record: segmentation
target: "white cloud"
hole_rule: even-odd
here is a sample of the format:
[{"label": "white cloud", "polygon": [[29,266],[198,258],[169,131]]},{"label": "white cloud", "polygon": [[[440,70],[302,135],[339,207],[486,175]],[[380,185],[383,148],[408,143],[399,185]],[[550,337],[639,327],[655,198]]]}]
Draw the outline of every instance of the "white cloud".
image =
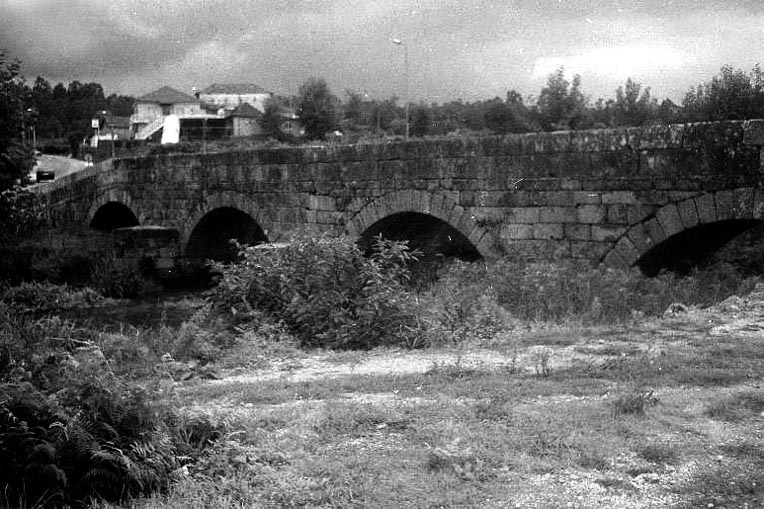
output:
[{"label": "white cloud", "polygon": [[564,67],[567,74],[571,76],[575,74],[608,78],[623,81],[628,78],[661,73],[674,73],[694,64],[697,58],[684,51],[676,49],[666,45],[643,43],[638,43],[619,46],[596,48],[583,51],[579,53],[558,57],[542,57],[535,61],[531,75],[533,79],[544,78],[560,67]]}]

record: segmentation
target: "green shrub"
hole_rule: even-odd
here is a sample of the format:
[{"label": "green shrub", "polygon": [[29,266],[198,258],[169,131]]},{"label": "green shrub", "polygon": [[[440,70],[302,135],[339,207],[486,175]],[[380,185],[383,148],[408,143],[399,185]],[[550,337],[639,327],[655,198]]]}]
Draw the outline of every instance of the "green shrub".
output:
[{"label": "green shrub", "polygon": [[657,405],[659,399],[654,396],[654,391],[643,388],[635,388],[631,387],[618,392],[612,400],[613,416],[626,415],[633,415],[640,416],[645,415],[647,408]]},{"label": "green shrub", "polygon": [[67,309],[82,306],[91,306],[103,300],[103,296],[91,288],[74,289],[64,285],[56,285],[48,283],[28,282],[12,287],[0,292],[0,300],[10,306],[20,311],[45,312]]},{"label": "green shrub", "polygon": [[419,310],[425,331],[424,338],[428,345],[459,343],[469,338],[481,340],[491,338],[498,332],[511,327],[509,313],[497,303],[495,293],[490,285],[486,284],[488,270],[484,264],[459,262],[454,262],[440,279],[430,284],[426,291],[419,294]]},{"label": "green shrub", "polygon": [[705,414],[713,419],[732,422],[759,417],[764,411],[764,395],[759,391],[746,391],[719,399],[712,404],[706,409]]},{"label": "green shrub", "polygon": [[45,204],[45,200],[35,193],[27,189],[16,187],[0,192],[0,244],[30,235],[50,225],[50,221]]},{"label": "green shrub", "polygon": [[409,274],[405,265],[416,256],[403,244],[379,239],[371,255],[365,257],[358,246],[347,238],[314,237],[301,236],[281,247],[246,247],[241,250],[241,261],[225,266],[216,266],[221,276],[212,298],[220,310],[231,315],[250,315],[253,309],[259,309],[284,322],[304,346],[338,348],[368,348],[385,344],[408,344],[416,331],[416,319],[412,294],[404,288]]},{"label": "green shrub", "polygon": [[91,284],[105,295],[109,297],[120,298],[129,298],[144,295],[156,290],[156,284],[146,276],[147,268],[142,266],[141,261],[131,258],[124,258],[118,257],[113,254],[102,256],[94,265],[91,274]]},{"label": "green shrub", "polygon": [[28,314],[21,314],[0,301],[0,459],[0,506],[22,507],[85,506],[91,498],[119,502],[133,497],[167,489],[176,471],[184,462],[193,460],[204,445],[196,438],[201,433],[210,440],[215,436],[202,423],[182,421],[170,407],[159,403],[160,394],[150,389],[127,382],[111,370],[112,362],[94,342],[97,334],[55,317],[35,318]]},{"label": "green shrub", "polygon": [[573,320],[585,323],[612,323],[628,320],[636,313],[649,316],[660,316],[674,301],[690,305],[710,305],[734,294],[748,292],[754,288],[757,278],[744,279],[729,265],[716,266],[703,271],[696,271],[685,277],[679,277],[671,273],[664,273],[652,278],[642,275],[637,269],[625,270],[592,267],[574,262],[526,264],[502,260],[489,266],[487,277],[481,284],[495,292],[497,301],[518,318],[543,321],[563,322]]}]

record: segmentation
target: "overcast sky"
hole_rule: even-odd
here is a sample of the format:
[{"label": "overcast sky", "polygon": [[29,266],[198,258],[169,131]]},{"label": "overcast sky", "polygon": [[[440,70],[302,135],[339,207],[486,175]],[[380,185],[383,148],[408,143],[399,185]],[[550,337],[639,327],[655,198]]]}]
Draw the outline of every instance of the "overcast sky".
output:
[{"label": "overcast sky", "polygon": [[[30,81],[40,74],[52,82],[95,81],[103,85],[107,93],[142,95],[165,84],[189,93],[194,85],[201,89],[212,83],[254,83],[278,94],[292,94],[311,76],[324,77],[335,94],[342,96],[347,88],[377,98],[406,95],[406,49],[409,63],[409,97],[414,101],[437,102],[503,97],[509,89],[536,96],[550,73],[563,64],[568,72],[581,74],[583,91],[593,98],[614,96],[614,90],[630,76],[652,89],[655,96],[680,101],[688,87],[712,78],[724,63],[749,71],[757,62],[764,62],[764,0],[117,0],[0,0],[0,46],[11,56],[22,60],[22,72]],[[406,46],[392,44],[391,38],[400,38]]]}]

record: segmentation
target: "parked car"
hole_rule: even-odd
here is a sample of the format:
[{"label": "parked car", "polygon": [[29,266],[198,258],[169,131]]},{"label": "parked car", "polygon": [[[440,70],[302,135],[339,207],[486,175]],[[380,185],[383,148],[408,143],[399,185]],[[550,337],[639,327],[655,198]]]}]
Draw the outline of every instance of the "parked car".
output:
[{"label": "parked car", "polygon": [[55,179],[55,172],[52,170],[37,170],[35,173],[37,183],[41,182],[52,181]]}]

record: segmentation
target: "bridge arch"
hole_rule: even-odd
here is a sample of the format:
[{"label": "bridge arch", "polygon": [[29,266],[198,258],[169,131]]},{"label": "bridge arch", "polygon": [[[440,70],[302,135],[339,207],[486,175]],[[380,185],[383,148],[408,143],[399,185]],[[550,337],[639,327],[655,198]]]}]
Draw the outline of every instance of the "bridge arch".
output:
[{"label": "bridge arch", "polygon": [[116,228],[125,227],[136,226],[140,225],[140,214],[135,213],[136,208],[134,203],[130,194],[123,190],[117,190],[111,189],[97,197],[91,204],[86,217],[86,223],[89,227],[100,230],[109,231]]},{"label": "bridge arch", "polygon": [[245,244],[255,244],[268,241],[271,222],[254,200],[242,193],[234,192],[221,192],[208,195],[199,208],[194,211],[183,225],[184,253],[187,257],[209,258],[221,261],[228,261],[236,254],[227,240],[234,239]]},{"label": "bridge arch", "polygon": [[745,231],[764,222],[764,195],[761,190],[749,186],[706,193],[663,206],[652,215],[632,226],[622,235],[603,259],[603,265],[618,267],[639,266],[646,274],[656,274],[661,268],[682,269],[673,262],[682,259],[700,261],[707,255],[711,254]]},{"label": "bridge arch", "polygon": [[[350,218],[346,226],[346,234],[361,239],[379,234],[392,233],[392,237],[402,239],[408,234],[419,235],[426,229],[431,228],[442,237],[429,239],[441,253],[445,243],[456,244],[456,254],[452,249],[450,254],[462,255],[467,259],[484,258],[489,259],[498,258],[492,234],[483,228],[468,211],[444,194],[410,190],[403,190],[390,193],[369,202]],[[409,232],[401,231],[404,224],[409,225]],[[448,238],[449,228],[455,234]]]},{"label": "bridge arch", "polygon": [[212,210],[202,217],[189,236],[185,249],[185,257],[201,260],[211,259],[217,261],[230,262],[236,259],[237,253],[236,249],[229,241],[234,239],[243,244],[253,245],[269,241],[260,225],[248,214],[232,207],[220,207]]}]

